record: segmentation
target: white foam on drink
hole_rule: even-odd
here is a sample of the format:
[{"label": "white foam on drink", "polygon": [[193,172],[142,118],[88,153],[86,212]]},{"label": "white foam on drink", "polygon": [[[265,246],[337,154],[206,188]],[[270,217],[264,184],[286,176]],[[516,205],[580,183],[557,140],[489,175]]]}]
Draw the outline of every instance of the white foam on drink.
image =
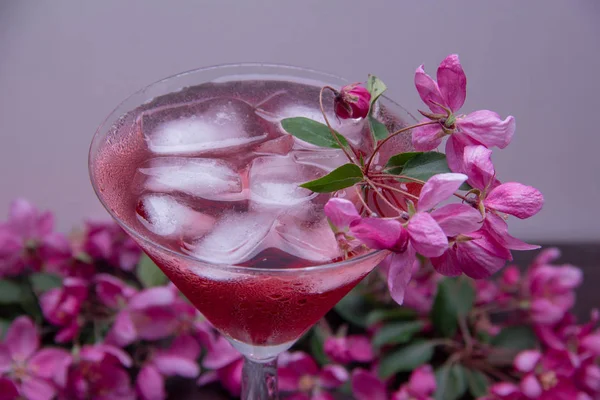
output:
[{"label": "white foam on drink", "polygon": [[291,207],[311,200],[318,195],[308,190],[298,186],[302,183],[316,179],[323,175],[324,171],[315,167],[296,163],[290,155],[282,157],[273,156],[269,157],[261,157],[254,159],[250,167],[249,176],[250,202],[258,204],[285,207]]},{"label": "white foam on drink", "polygon": [[190,253],[201,260],[212,263],[233,265],[249,260],[261,251],[270,246],[268,237],[276,217],[273,213],[255,213],[251,212],[243,213],[231,212],[223,215],[212,230],[204,237],[192,245]]},{"label": "white foam on drink", "polygon": [[137,214],[138,220],[150,231],[158,235],[168,237],[175,237],[190,236],[199,237],[212,229],[215,223],[215,218],[196,211],[180,203],[172,197],[167,195],[146,195],[140,200],[142,204],[144,215]]},{"label": "white foam on drink", "polygon": [[149,150],[157,154],[181,155],[186,154],[198,154],[223,149],[234,148],[251,144],[263,140],[267,135],[261,127],[252,107],[243,101],[232,99],[214,99],[199,104],[178,106],[168,109],[162,109],[158,112],[150,113],[142,117],[142,126]]},{"label": "white foam on drink", "polygon": [[168,158],[160,158],[152,160],[149,167],[137,170],[142,174],[146,175],[145,187],[154,192],[179,192],[206,199],[227,201],[243,199],[241,176],[225,162],[217,159],[183,158],[170,157]]}]

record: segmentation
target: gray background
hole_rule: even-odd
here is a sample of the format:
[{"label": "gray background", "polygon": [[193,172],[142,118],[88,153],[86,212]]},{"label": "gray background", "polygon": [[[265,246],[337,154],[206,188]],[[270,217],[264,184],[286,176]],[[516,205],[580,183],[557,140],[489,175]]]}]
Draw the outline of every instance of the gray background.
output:
[{"label": "gray background", "polygon": [[600,196],[600,184],[596,174],[600,167],[600,85],[598,77],[600,70],[600,2],[596,0],[410,1],[341,0],[263,1],[20,1],[0,0],[0,214],[7,210],[10,200],[20,194],[42,207],[56,211],[60,229],[66,231],[89,216],[105,216],[89,184],[86,165],[88,145],[98,124],[121,100],[144,85],[174,73],[212,64],[251,61],[286,63],[330,71],[354,81],[364,79],[367,73],[377,73],[390,87],[390,95],[412,111],[422,106],[413,86],[413,71],[422,62],[431,74],[441,59],[451,52],[459,53],[469,80],[467,101],[463,111],[485,108],[516,116],[518,130],[511,147],[494,155],[500,179],[520,181],[541,188],[547,200],[544,210],[528,222],[514,221],[511,231],[528,240],[579,241],[600,239],[598,203]]}]

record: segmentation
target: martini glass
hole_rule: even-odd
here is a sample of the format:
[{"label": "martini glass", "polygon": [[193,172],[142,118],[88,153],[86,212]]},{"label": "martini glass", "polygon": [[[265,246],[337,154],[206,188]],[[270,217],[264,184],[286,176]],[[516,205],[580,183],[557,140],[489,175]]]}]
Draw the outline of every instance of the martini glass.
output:
[{"label": "martini glass", "polygon": [[[319,120],[318,91],[324,85],[341,86],[348,82],[333,75],[295,67],[259,64],[242,64],[210,67],[179,74],[152,84],[132,95],[118,106],[97,130],[90,148],[89,167],[92,185],[103,206],[205,317],[244,357],[242,399],[278,399],[276,359],[321,318],[387,255],[381,251],[371,251],[348,258],[336,257],[337,247],[322,212],[322,207],[329,195],[316,195],[297,187],[298,183],[316,178],[344,162],[338,150],[323,150],[297,140],[282,131],[280,121],[283,117],[307,116]],[[395,130],[412,118],[399,106],[386,98],[380,98],[378,118]],[[359,146],[369,146],[363,140],[369,136],[361,121],[351,121],[338,128]],[[409,149],[405,138],[393,144],[394,151]]]}]

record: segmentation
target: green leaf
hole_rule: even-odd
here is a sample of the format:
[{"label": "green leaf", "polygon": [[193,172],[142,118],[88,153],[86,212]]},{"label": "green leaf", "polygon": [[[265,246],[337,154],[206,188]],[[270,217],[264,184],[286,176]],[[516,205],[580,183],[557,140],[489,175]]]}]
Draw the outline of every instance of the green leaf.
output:
[{"label": "green leaf", "polygon": [[499,334],[494,337],[491,341],[492,346],[516,350],[518,351],[535,348],[537,345],[537,338],[531,327],[526,325],[516,325],[507,327],[501,330]]},{"label": "green leaf", "polygon": [[[433,151],[418,154],[406,161],[402,169],[394,168],[389,171],[391,173],[405,176],[426,181],[433,176],[439,174],[452,172],[449,168],[445,154]],[[473,188],[465,182],[461,185],[460,190],[469,190]]]},{"label": "green leaf", "polygon": [[373,346],[378,347],[390,344],[403,344],[409,342],[415,334],[421,331],[425,325],[423,321],[406,321],[404,322],[396,322],[385,325],[379,329],[373,338],[372,342]]},{"label": "green leaf", "polygon": [[50,273],[40,273],[42,272],[29,275],[29,279],[33,288],[36,293],[42,293],[48,290],[55,288],[60,287],[62,283],[62,278],[58,275]]},{"label": "green leaf", "polygon": [[327,356],[324,350],[325,333],[324,333],[322,328],[318,325],[315,325],[312,331],[310,339],[310,344],[311,354],[319,365],[325,365],[331,363]]},{"label": "green leaf", "polygon": [[414,158],[419,155],[423,154],[423,152],[406,152],[404,153],[400,153],[390,157],[386,165],[386,168],[391,168],[388,172],[396,174],[401,174],[403,168],[408,161]]},{"label": "green leaf", "polygon": [[[293,118],[286,118],[281,121],[282,126],[286,132],[304,141],[321,147],[340,148],[327,125],[321,123],[304,117],[295,117]],[[336,134],[343,146],[347,146],[348,144],[347,140],[340,134],[336,132]]]},{"label": "green leaf", "polygon": [[20,285],[12,281],[8,280],[0,280],[0,304],[11,304],[20,302],[22,298],[22,293],[23,291]]},{"label": "green leaf", "polygon": [[372,308],[372,307],[361,293],[361,287],[357,286],[336,304],[334,308],[337,313],[345,320],[363,328],[367,327],[367,317]]},{"label": "green leaf", "polygon": [[428,362],[432,358],[434,351],[434,344],[426,341],[416,341],[394,352],[383,355],[379,365],[379,376],[384,379],[386,379],[400,372],[408,372]]},{"label": "green leaf", "polygon": [[387,127],[382,123],[378,120],[372,116],[369,116],[368,118],[370,130],[376,142],[377,141],[382,140],[386,138],[389,134]]},{"label": "green leaf", "polygon": [[473,285],[465,278],[446,278],[439,283],[437,292],[431,312],[431,319],[436,330],[446,337],[452,337],[456,334],[458,323],[458,318],[464,318],[472,308],[475,298],[475,291]]},{"label": "green leaf", "polygon": [[469,391],[474,398],[478,398],[486,395],[488,388],[488,380],[486,376],[481,372],[477,370],[465,369],[465,373],[468,385]]},{"label": "green leaf", "polygon": [[383,321],[387,321],[392,320],[396,321],[399,320],[409,320],[413,319],[418,315],[415,311],[409,308],[405,307],[396,307],[392,309],[377,309],[370,312],[367,317],[366,322],[369,327]]},{"label": "green leaf", "polygon": [[141,259],[137,267],[136,274],[139,280],[145,288],[163,285],[167,283],[168,279],[164,273],[156,265],[148,256],[144,254]]},{"label": "green leaf", "polygon": [[367,82],[367,89],[371,95],[370,105],[371,109],[373,105],[377,100],[385,91],[387,87],[381,80],[374,75],[369,75]]},{"label": "green leaf", "polygon": [[314,192],[324,193],[331,192],[349,187],[359,182],[363,179],[363,174],[361,168],[356,165],[357,164],[348,163],[337,168],[328,174],[320,178],[300,185],[302,187],[313,191]]},{"label": "green leaf", "polygon": [[456,364],[454,365],[444,365],[435,371],[436,382],[437,386],[435,394],[435,400],[455,400],[461,398],[466,393],[467,387],[467,382],[465,370],[461,365]]}]

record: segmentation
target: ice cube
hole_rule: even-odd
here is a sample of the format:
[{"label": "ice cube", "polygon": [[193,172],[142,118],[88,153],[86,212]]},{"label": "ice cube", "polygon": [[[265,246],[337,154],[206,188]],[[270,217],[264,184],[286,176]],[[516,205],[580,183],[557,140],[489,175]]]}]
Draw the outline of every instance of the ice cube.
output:
[{"label": "ice cube", "polygon": [[296,151],[292,152],[292,156],[297,163],[315,166],[323,169],[329,172],[342,165],[349,162],[343,152],[336,150],[329,151],[321,151],[317,152],[309,151]]},{"label": "ice cube", "polygon": [[264,140],[267,135],[259,117],[254,112],[254,108],[243,101],[234,99],[219,98],[198,103],[182,105],[142,113],[142,128],[150,151],[159,154],[181,155],[186,154],[198,154],[226,149],[231,150]]},{"label": "ice cube", "polygon": [[298,186],[301,184],[321,177],[327,173],[323,170],[314,166],[300,164],[295,162],[291,155],[281,157],[277,156],[263,157],[256,158],[251,164],[249,172],[249,184],[251,205],[255,203],[262,205],[285,207],[294,206],[308,201],[317,196],[317,194]]},{"label": "ice cube", "polygon": [[223,215],[219,220],[212,231],[191,246],[189,252],[194,256],[204,261],[216,264],[237,264],[249,260],[262,250],[270,246],[269,236],[276,217],[274,213],[239,213],[231,212]]},{"label": "ice cube", "polygon": [[[277,246],[282,250],[297,257],[316,262],[325,262],[338,257],[341,253],[334,234],[326,219],[323,215],[321,209],[320,217],[313,221],[305,215],[300,218],[298,213],[284,215],[280,216],[275,226],[275,231],[278,238]],[[319,215],[313,209],[311,217]]]},{"label": "ice cube", "polygon": [[287,155],[291,150],[294,145],[294,138],[290,135],[284,135],[272,140],[266,141],[255,148],[253,152],[258,155]]},{"label": "ice cube", "polygon": [[168,195],[152,195],[144,195],[140,200],[137,207],[137,219],[149,230],[158,235],[168,237],[182,237],[186,236],[199,237],[203,235],[211,229],[215,223],[215,218],[211,216],[198,212],[179,202],[174,198]]},{"label": "ice cube", "polygon": [[141,168],[137,171],[145,177],[144,188],[154,192],[176,192],[185,193],[193,196],[211,200],[228,200],[233,201],[243,199],[241,177],[225,161],[214,159],[167,157],[169,158],[157,158],[150,161],[149,167]]}]

